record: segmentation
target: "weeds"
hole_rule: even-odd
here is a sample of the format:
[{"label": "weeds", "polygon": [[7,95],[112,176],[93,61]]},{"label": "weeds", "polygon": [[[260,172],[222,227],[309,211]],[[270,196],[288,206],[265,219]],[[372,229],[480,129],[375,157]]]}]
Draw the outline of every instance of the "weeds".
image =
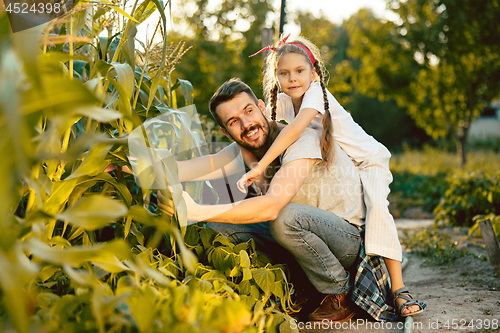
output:
[{"label": "weeds", "polygon": [[411,235],[407,231],[406,238],[401,242],[413,253],[415,253],[424,257],[423,266],[435,266],[446,265],[450,268],[453,261],[459,258],[470,255],[477,256],[466,249],[457,249],[457,243],[452,241],[449,235],[440,233],[438,228],[434,227]]}]

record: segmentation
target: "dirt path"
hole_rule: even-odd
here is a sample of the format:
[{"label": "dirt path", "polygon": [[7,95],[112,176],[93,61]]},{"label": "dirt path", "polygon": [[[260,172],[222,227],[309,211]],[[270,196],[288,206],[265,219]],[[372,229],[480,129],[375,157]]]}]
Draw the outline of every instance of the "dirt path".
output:
[{"label": "dirt path", "polygon": [[[404,253],[410,260],[403,273],[406,285],[417,298],[427,303],[427,307],[423,313],[414,317],[413,332],[434,332],[438,333],[453,332],[500,332],[500,278],[495,277],[490,262],[473,256],[462,257],[453,262],[451,267],[446,266],[430,267],[423,266],[423,258],[412,254]],[[334,332],[364,332],[368,333],[397,332],[404,332],[403,323],[385,323],[367,322],[354,317],[349,324],[345,323],[344,328],[336,327],[305,327],[299,331],[305,333]],[[410,229],[414,230],[419,229],[431,224],[431,220],[398,220],[397,224],[400,232]],[[479,246],[470,241],[464,241],[459,231],[455,231],[457,238],[471,251],[475,253],[485,255],[485,251],[480,246],[480,241],[476,240]]]}]

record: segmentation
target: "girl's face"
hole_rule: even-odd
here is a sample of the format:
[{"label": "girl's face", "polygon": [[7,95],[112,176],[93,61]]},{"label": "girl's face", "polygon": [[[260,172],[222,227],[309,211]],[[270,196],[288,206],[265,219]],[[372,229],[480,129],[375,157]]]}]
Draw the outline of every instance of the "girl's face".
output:
[{"label": "girl's face", "polygon": [[278,64],[276,73],[281,90],[286,94],[291,97],[293,101],[301,103],[303,96],[315,78],[315,73],[304,55],[294,52],[290,52],[281,58]]}]

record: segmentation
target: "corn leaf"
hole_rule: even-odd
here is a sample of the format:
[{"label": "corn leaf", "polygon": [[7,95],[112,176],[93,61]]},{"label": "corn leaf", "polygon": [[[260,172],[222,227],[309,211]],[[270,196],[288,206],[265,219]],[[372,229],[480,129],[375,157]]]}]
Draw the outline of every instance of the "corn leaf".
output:
[{"label": "corn leaf", "polygon": [[104,196],[92,195],[81,199],[73,206],[69,207],[63,212],[54,216],[61,220],[66,221],[75,226],[84,228],[90,231],[98,229],[103,227],[127,213],[127,207],[120,202]]}]

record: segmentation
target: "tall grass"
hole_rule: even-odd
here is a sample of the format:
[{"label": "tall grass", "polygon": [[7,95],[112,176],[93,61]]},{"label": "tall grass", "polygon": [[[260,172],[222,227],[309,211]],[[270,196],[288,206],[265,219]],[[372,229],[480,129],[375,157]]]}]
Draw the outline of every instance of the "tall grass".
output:
[{"label": "tall grass", "polygon": [[467,172],[482,171],[488,174],[496,174],[500,172],[500,153],[492,151],[482,150],[474,151],[467,153],[467,162],[464,168],[461,168],[459,159],[455,153],[445,152],[439,149],[425,146],[423,150],[409,150],[393,155],[390,165],[391,171],[395,173],[409,172],[413,174],[428,175],[435,175],[439,173],[443,173],[452,174],[462,172]]}]

